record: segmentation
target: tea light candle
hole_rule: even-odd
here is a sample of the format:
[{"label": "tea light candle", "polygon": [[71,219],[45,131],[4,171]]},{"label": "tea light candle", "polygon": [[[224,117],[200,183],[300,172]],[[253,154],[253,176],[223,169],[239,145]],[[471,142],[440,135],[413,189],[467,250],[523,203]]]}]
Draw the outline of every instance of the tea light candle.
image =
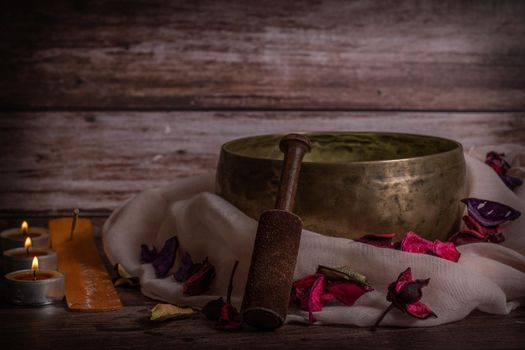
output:
[{"label": "tea light candle", "polygon": [[58,271],[44,270],[38,270],[38,257],[34,256],[33,261],[32,268],[28,269],[11,272],[5,275],[5,284],[7,297],[11,302],[19,305],[32,306],[46,305],[64,299],[64,275]]},{"label": "tea light candle", "polygon": [[0,234],[2,249],[4,251],[10,249],[23,247],[25,238],[28,236],[32,239],[33,246],[36,248],[49,248],[49,232],[46,228],[38,227],[29,227],[27,221],[24,221],[20,228],[15,228],[2,231]]},{"label": "tea light candle", "polygon": [[3,258],[4,272],[7,273],[20,270],[29,269],[32,267],[32,263],[33,257],[37,256],[38,257],[40,268],[47,270],[57,270],[57,257],[56,252],[48,248],[32,248],[32,242],[30,237],[28,235],[24,243],[24,248],[16,248],[7,250],[3,252]]}]

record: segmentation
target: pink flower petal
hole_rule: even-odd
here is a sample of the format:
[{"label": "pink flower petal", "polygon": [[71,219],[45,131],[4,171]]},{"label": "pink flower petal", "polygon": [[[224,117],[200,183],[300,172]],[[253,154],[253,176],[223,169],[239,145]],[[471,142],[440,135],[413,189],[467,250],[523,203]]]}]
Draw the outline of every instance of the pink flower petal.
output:
[{"label": "pink flower petal", "polygon": [[405,308],[406,312],[412,316],[421,319],[425,319],[432,316],[437,317],[431,309],[420,301],[414,303],[406,305]]},{"label": "pink flower petal", "polygon": [[312,323],[317,319],[313,316],[313,312],[321,311],[323,307],[326,300],[323,299],[323,292],[325,284],[325,276],[321,275],[314,283],[310,290],[308,298],[308,304],[309,318],[309,322]]},{"label": "pink flower petal", "polygon": [[409,266],[405,271],[401,273],[395,283],[395,289],[396,293],[399,293],[404,286],[409,283],[412,282],[412,278],[411,269]]},{"label": "pink flower petal", "polygon": [[432,246],[433,246],[432,242],[421,237],[412,231],[408,231],[405,236],[401,242],[401,250],[406,252],[419,253],[425,253],[432,252]]},{"label": "pink flower petal", "polygon": [[368,244],[383,248],[394,248],[394,245],[392,241],[396,234],[392,233],[393,234],[372,234],[363,236],[355,240],[356,241],[362,243]]},{"label": "pink flower petal", "polygon": [[362,295],[373,290],[373,288],[361,286],[361,285],[352,282],[340,281],[335,281],[337,282],[330,283],[327,288],[328,292],[336,299],[342,303],[349,306],[353,305]]},{"label": "pink flower petal", "polygon": [[222,307],[220,313],[220,317],[217,326],[218,329],[225,330],[233,330],[241,328],[242,325],[240,321],[240,316],[237,310],[231,304],[225,303]]},{"label": "pink flower petal", "polygon": [[442,242],[438,240],[434,240],[432,250],[434,254],[435,255],[441,258],[455,262],[456,262],[460,259],[460,254],[453,243],[451,242]]}]

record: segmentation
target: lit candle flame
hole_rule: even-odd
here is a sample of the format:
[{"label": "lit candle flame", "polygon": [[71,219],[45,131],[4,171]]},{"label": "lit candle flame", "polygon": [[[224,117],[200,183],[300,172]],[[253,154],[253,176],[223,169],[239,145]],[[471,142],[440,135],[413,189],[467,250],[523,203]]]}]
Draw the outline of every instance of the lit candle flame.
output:
[{"label": "lit candle flame", "polygon": [[21,225],[21,230],[23,235],[27,235],[29,231],[29,229],[27,221],[23,221]]},{"label": "lit candle flame", "polygon": [[28,249],[28,248],[32,247],[32,242],[30,237],[29,236],[25,238],[24,244],[24,248]]},{"label": "lit candle flame", "polygon": [[34,271],[38,270],[39,266],[38,258],[39,257],[35,256],[32,261],[32,265],[31,269]]}]

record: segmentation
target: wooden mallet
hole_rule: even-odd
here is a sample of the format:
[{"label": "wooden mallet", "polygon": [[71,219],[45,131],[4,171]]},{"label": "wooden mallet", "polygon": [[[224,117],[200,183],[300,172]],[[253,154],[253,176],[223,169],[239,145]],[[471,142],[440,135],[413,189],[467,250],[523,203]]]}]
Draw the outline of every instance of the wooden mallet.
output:
[{"label": "wooden mallet", "polygon": [[271,330],[282,326],[287,313],[297,256],[300,242],[302,227],[302,220],[296,215],[292,213],[300,170],[304,155],[310,151],[311,147],[309,139],[303,135],[295,134],[289,134],[281,139],[279,146],[281,150],[285,155],[281,175],[279,191],[277,197],[275,209],[266,211],[260,216],[247,283],[241,310],[244,322],[252,327]]}]

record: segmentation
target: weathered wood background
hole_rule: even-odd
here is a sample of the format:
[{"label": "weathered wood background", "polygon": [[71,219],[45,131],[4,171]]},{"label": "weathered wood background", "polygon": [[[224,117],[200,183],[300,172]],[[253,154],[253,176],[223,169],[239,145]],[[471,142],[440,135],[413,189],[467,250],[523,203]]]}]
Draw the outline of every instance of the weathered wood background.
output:
[{"label": "weathered wood background", "polygon": [[2,2],[0,16],[0,210],[5,216],[25,211],[55,214],[77,206],[92,213],[107,213],[125,198],[141,189],[163,185],[180,177],[214,170],[221,143],[233,138],[260,133],[315,130],[384,130],[432,134],[453,138],[468,146],[513,142],[525,144],[525,1],[518,1],[295,1],[141,1],[40,1]]}]

